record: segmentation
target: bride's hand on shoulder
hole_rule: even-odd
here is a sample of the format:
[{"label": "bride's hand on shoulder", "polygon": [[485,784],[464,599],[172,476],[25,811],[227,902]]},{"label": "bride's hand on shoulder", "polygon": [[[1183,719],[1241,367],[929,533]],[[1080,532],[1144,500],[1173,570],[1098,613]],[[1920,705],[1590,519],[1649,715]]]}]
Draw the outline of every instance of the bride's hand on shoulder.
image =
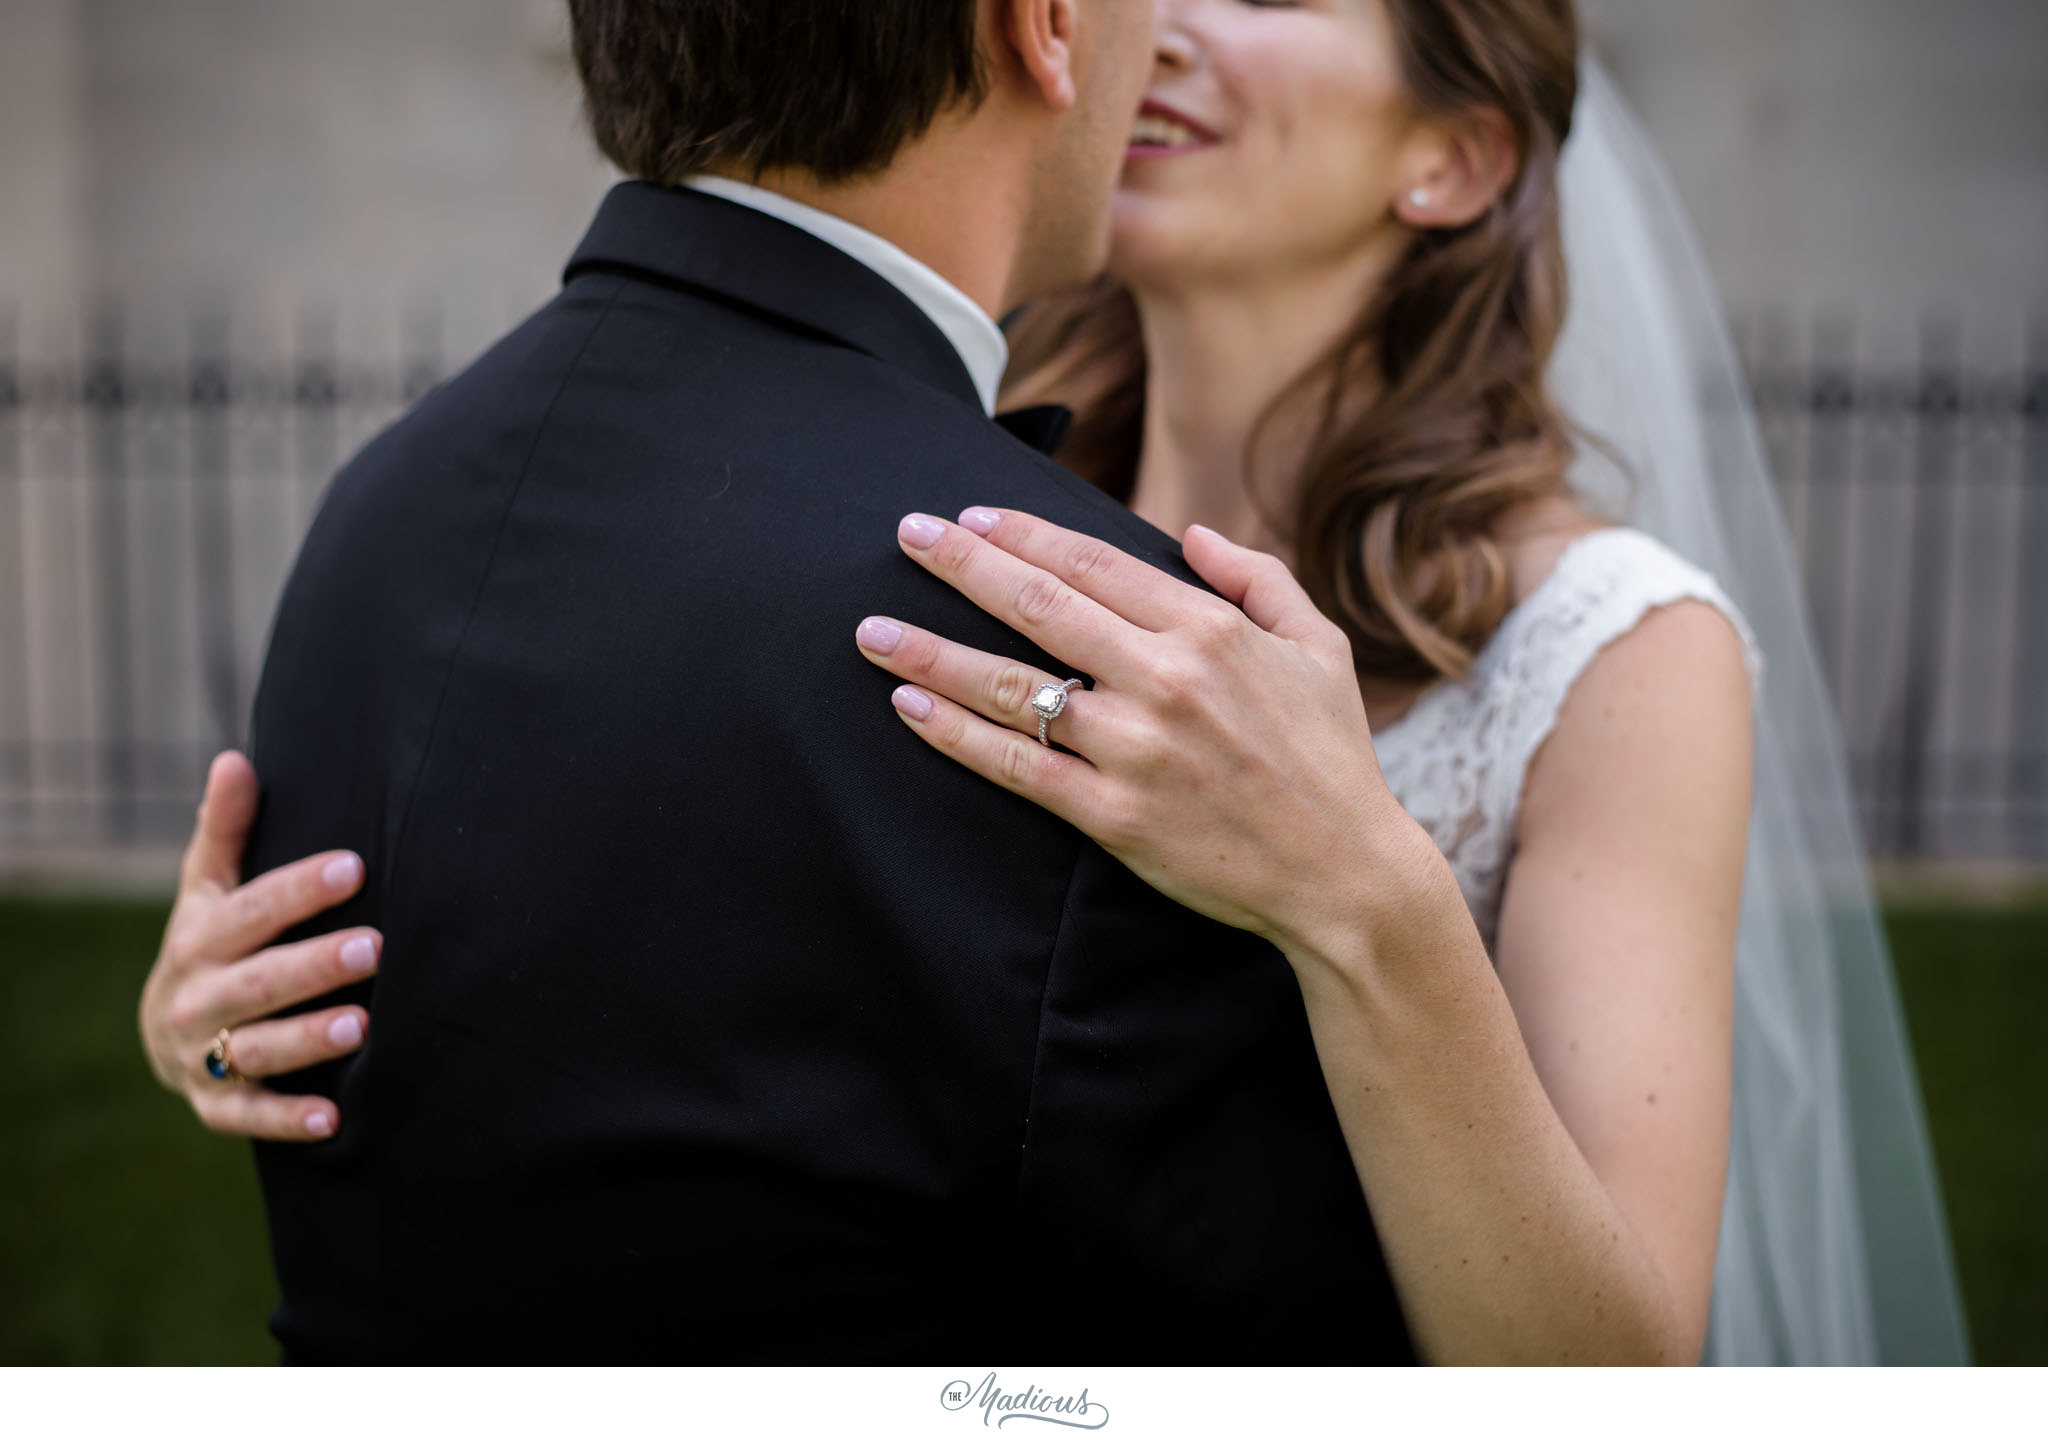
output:
[{"label": "bride's hand on shoulder", "polygon": [[[866,658],[907,682],[891,698],[908,725],[941,753],[1068,820],[1166,895],[1210,917],[1269,938],[1296,964],[1350,943],[1374,909],[1405,905],[1434,845],[1401,809],[1381,777],[1347,637],[1312,604],[1284,563],[1199,526],[1189,528],[1183,547],[1188,564],[1221,596],[1202,591],[1107,543],[1015,510],[976,507],[954,522],[914,513],[898,526],[904,553],[1063,663],[1055,673],[1008,661],[881,614],[861,622],[855,639]],[[1072,691],[1041,746],[1033,693],[1083,671],[1094,681]]]},{"label": "bride's hand on shoulder", "polygon": [[[283,932],[355,895],[364,878],[361,858],[345,850],[316,854],[240,884],[240,860],[257,805],[256,772],[238,752],[216,756],[181,870],[179,892],[140,1002],[139,1021],[145,1049],[158,1082],[185,1100],[204,1124],[215,1132],[269,1140],[317,1141],[337,1132],[340,1114],[331,1100],[269,1092],[259,1080],[338,1058],[360,1047],[367,1032],[368,1012],[359,1005],[344,1005],[284,1018],[272,1018],[278,1011],[370,977],[381,955],[381,938],[374,929],[352,928],[281,946],[270,945]],[[229,1031],[234,1078],[215,1078],[208,1070],[207,1052],[222,1029]]]}]

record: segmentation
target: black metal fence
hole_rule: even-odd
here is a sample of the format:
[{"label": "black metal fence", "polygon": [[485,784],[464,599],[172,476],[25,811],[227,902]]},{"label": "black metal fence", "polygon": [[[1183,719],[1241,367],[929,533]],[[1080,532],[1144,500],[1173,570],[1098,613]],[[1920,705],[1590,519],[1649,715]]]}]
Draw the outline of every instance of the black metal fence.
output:
[{"label": "black metal fence", "polygon": [[383,351],[339,351],[332,320],[299,323],[283,342],[254,343],[217,313],[194,319],[176,345],[154,333],[136,342],[116,317],[93,322],[73,356],[42,358],[0,316],[0,848],[149,845],[183,838],[210,753],[243,739],[271,611],[300,538],[328,478],[352,450],[441,379],[445,366],[435,315],[424,313],[397,325]]},{"label": "black metal fence", "polygon": [[[347,454],[444,374],[444,346],[431,315],[397,324],[382,350],[341,353],[329,324],[300,324],[283,342],[251,343],[218,318],[194,320],[174,346],[134,341],[112,317],[93,325],[75,357],[42,357],[0,316],[0,848],[151,844],[182,838],[209,755],[241,740],[273,602],[322,487]],[[1872,852],[1885,857],[2048,860],[2048,508],[2048,334],[2003,368],[1960,362],[1953,334],[1931,325],[1909,365],[1860,364],[1824,328],[1800,351],[1753,336],[1746,343],[1760,415],[1798,550]]]},{"label": "black metal fence", "polygon": [[1851,325],[1835,320],[1796,335],[1781,325],[1752,324],[1743,345],[1764,436],[1802,567],[1818,643],[1841,721],[1867,841],[1874,854],[1893,859],[2048,860],[2048,533],[2048,324],[2038,324],[2007,362],[1966,361],[1955,325],[1927,321],[1908,356],[1888,363],[1856,362]]}]

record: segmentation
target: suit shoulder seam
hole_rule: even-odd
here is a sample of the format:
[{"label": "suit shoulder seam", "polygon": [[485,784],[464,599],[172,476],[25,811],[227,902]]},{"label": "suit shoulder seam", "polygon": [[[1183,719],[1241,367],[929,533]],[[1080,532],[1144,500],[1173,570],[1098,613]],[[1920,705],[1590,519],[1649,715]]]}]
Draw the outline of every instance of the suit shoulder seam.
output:
[{"label": "suit shoulder seam", "polygon": [[402,812],[386,858],[386,870],[394,869],[408,837],[418,789],[438,737],[439,724],[454,674],[490,580],[507,525],[554,412],[592,341],[610,316],[624,289],[623,281],[615,284],[602,310],[592,318],[573,355],[565,362],[534,428],[516,476],[504,500],[486,555],[460,629],[448,651],[418,758],[407,784]]}]

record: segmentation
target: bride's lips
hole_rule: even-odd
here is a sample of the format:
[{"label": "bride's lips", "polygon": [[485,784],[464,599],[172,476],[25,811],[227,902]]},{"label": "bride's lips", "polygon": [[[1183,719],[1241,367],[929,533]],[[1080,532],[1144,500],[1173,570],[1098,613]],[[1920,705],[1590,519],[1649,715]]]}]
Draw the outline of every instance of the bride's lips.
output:
[{"label": "bride's lips", "polygon": [[1141,105],[1127,150],[1127,159],[1146,159],[1185,154],[1212,147],[1221,142],[1219,136],[1197,121],[1161,102],[1148,99]]}]

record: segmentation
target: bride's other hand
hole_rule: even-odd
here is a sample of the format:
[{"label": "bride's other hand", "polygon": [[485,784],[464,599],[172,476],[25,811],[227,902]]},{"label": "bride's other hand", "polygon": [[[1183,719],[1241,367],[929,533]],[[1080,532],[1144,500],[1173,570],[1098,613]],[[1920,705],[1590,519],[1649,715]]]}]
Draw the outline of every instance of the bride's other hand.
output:
[{"label": "bride's other hand", "polygon": [[[908,725],[950,758],[1067,819],[1166,895],[1213,918],[1267,937],[1294,962],[1358,938],[1361,917],[1404,898],[1408,882],[1388,877],[1435,856],[1427,835],[1405,815],[1380,775],[1348,640],[1314,605],[1283,563],[1196,525],[1183,543],[1187,561],[1221,596],[1202,591],[1106,543],[1017,511],[969,507],[957,524],[914,513],[897,533],[905,553],[1072,669],[1047,674],[882,616],[864,620],[855,637],[867,658],[910,683],[892,697]],[[1079,671],[1094,677],[1049,724],[1050,749],[1038,744],[1033,692]]]},{"label": "bride's other hand", "polygon": [[[158,1082],[187,1101],[201,1121],[214,1132],[271,1140],[314,1141],[330,1137],[339,1127],[339,1111],[329,1099],[271,1093],[258,1081],[345,1055],[363,1044],[368,1014],[360,1005],[344,1005],[281,1019],[266,1016],[371,976],[381,955],[381,937],[374,929],[350,928],[292,944],[269,947],[279,934],[354,895],[364,879],[361,858],[345,850],[317,854],[239,884],[240,859],[258,803],[254,767],[237,752],[223,752],[212,764],[202,805],[183,860],[178,896],[140,1002],[139,1019],[145,1049]],[[206,1053],[220,1030],[229,1029],[233,1066],[246,1082],[214,1079],[206,1070]]]}]

